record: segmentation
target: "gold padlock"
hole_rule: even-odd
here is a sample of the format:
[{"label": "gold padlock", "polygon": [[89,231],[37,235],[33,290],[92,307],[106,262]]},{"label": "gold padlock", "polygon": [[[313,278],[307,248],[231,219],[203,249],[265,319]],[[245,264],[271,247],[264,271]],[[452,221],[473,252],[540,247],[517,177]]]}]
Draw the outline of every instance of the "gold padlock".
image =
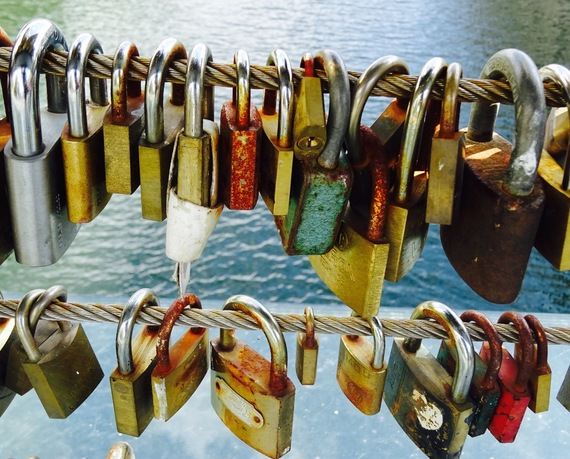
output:
[{"label": "gold padlock", "polygon": [[136,317],[142,308],[148,306],[159,306],[159,301],[155,294],[149,289],[140,289],[131,296],[125,306],[118,325],[116,339],[117,360],[118,364],[110,376],[111,391],[116,423],[118,432],[137,437],[141,435],[152,419],[154,414],[151,384],[151,374],[156,364],[156,349],[159,326],[144,326],[133,340],[132,335]]},{"label": "gold padlock", "polygon": [[296,359],[296,373],[300,383],[303,385],[313,385],[316,379],[318,354],[319,348],[319,341],[318,336],[315,331],[315,321],[313,309],[310,307],[306,307],[304,312],[306,320],[306,332],[297,332]]}]

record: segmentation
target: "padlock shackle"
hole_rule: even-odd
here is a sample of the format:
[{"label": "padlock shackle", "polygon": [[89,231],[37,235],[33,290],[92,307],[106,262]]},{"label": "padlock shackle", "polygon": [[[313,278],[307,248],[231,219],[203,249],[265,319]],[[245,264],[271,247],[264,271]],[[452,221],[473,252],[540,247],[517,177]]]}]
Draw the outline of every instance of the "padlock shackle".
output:
[{"label": "padlock shackle", "polygon": [[[66,67],[67,96],[68,94],[67,105],[69,132],[70,136],[76,138],[82,138],[89,135],[88,128],[85,89],[85,77],[87,68],[88,60],[90,54],[103,54],[103,50],[98,40],[91,33],[82,33],[75,38],[70,47]],[[98,106],[104,106],[108,104],[106,80],[99,78],[89,78],[90,90],[90,97]]]},{"label": "padlock shackle", "polygon": [[186,93],[186,100],[184,108],[184,135],[189,137],[200,138],[203,134],[203,120],[208,119],[213,120],[213,108],[214,86],[204,86],[207,64],[213,60],[211,51],[208,46],[202,43],[198,43],[193,48],[188,58],[185,89]]},{"label": "padlock shackle", "polygon": [[[187,59],[187,54],[183,44],[179,41],[173,38],[167,38],[160,43],[152,56],[149,64],[145,87],[145,128],[144,126],[146,141],[151,144],[157,144],[163,142],[164,138],[164,88],[169,67],[174,60],[183,59]],[[180,105],[184,104],[184,85],[172,83],[172,88],[170,102],[174,105]]]},{"label": "padlock shackle", "polygon": [[314,56],[311,52],[307,52],[303,54],[300,63],[300,67],[304,69],[304,77],[316,77],[315,68]]},{"label": "padlock shackle", "polygon": [[[6,115],[6,119],[10,124],[11,120],[11,109],[9,93],[8,86],[8,72],[0,72],[0,82],[3,99],[5,110]],[[12,43],[9,37],[6,33],[2,27],[0,27],[0,47],[11,47]]]},{"label": "padlock shackle", "polygon": [[[44,148],[42,137],[39,102],[39,81],[41,67],[45,53],[49,50],[60,50],[67,51],[67,44],[61,30],[50,21],[43,19],[37,19],[29,22],[21,29],[16,40],[11,54],[9,76],[9,98],[11,102],[11,110],[13,153],[21,157],[31,157],[41,154]],[[66,108],[66,95],[64,78],[50,75],[46,76],[48,99],[48,111],[58,111],[63,105],[63,112]]]},{"label": "padlock shackle", "polygon": [[462,68],[459,63],[453,62],[447,67],[443,98],[441,106],[441,113],[439,133],[439,137],[445,139],[452,139],[459,128],[460,104],[458,101],[460,81],[462,76]]},{"label": "padlock shackle", "polygon": [[[451,341],[450,349],[456,353],[455,358],[456,364],[451,392],[451,398],[456,403],[464,403],[467,399],[475,368],[474,351],[472,342],[468,332],[465,326],[461,320],[453,310],[444,304],[434,301],[426,301],[417,306],[412,313],[410,319],[417,319],[430,318],[442,325],[448,334]],[[421,344],[421,339],[411,338],[405,338],[403,346],[406,351],[414,353],[418,350]]]},{"label": "padlock shackle", "polygon": [[232,93],[232,97],[236,110],[236,122],[238,129],[245,130],[249,128],[250,124],[251,94],[250,85],[250,74],[251,74],[249,58],[247,52],[240,49],[234,55],[234,64],[236,67],[236,87],[233,88]]},{"label": "padlock shackle", "polygon": [[134,293],[127,302],[118,323],[116,338],[116,351],[119,373],[123,375],[127,375],[133,372],[135,368],[134,363],[131,344],[133,331],[137,315],[143,307],[152,306],[159,306],[159,302],[158,298],[153,291],[147,288],[143,288]]},{"label": "padlock shackle", "polygon": [[528,314],[524,316],[524,318],[534,334],[534,336],[536,343],[536,360],[535,369],[538,374],[550,373],[550,368],[548,364],[548,341],[545,330],[541,322],[535,315]]},{"label": "padlock shackle", "polygon": [[371,332],[373,337],[374,349],[372,360],[370,363],[371,367],[375,369],[379,369],[383,368],[384,364],[385,352],[385,336],[383,332],[383,328],[380,320],[376,315],[367,319]]},{"label": "padlock shackle", "polygon": [[[512,91],[515,110],[515,141],[503,182],[503,187],[505,191],[514,196],[524,197],[532,193],[542,151],[546,122],[545,112],[546,107],[543,83],[535,64],[527,54],[517,49],[505,49],[496,53],[487,61],[480,75],[480,79],[508,80]],[[494,126],[499,104],[491,104],[483,102],[477,102],[472,105],[467,135],[468,138],[480,142],[486,142],[492,139]]]},{"label": "padlock shackle", "polygon": [[123,41],[118,47],[114,55],[111,73],[111,111],[112,121],[117,123],[125,121],[127,117],[128,101],[128,97],[138,98],[142,93],[141,82],[137,80],[128,80],[128,70],[129,64],[132,58],[139,55],[138,49],[134,43],[127,41]]},{"label": "padlock shackle", "polygon": [[304,309],[305,321],[305,333],[303,339],[303,343],[306,347],[311,349],[315,347],[316,338],[315,325],[315,318],[313,309],[309,305]]},{"label": "padlock shackle", "polygon": [[387,75],[392,74],[409,74],[409,69],[405,61],[397,56],[389,55],[380,58],[373,62],[361,75],[357,81],[352,99],[351,109],[348,130],[346,136],[346,142],[348,153],[348,158],[352,166],[357,170],[366,167],[368,159],[364,153],[364,149],[363,142],[360,131],[361,120],[365,105],[376,84]]}]

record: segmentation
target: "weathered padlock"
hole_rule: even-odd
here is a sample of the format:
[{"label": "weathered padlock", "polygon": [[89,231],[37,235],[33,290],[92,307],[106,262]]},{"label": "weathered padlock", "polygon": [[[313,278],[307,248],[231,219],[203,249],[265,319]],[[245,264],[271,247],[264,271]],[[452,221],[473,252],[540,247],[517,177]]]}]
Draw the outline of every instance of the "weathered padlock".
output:
[{"label": "weathered padlock", "polygon": [[163,104],[165,83],[169,66],[175,59],[184,59],[188,56],[182,42],[169,37],[161,42],[152,56],[149,65],[145,87],[145,98],[144,130],[139,141],[139,165],[141,189],[142,218],[162,222],[166,216],[167,186],[170,165],[176,137],[183,126],[184,110],[184,84],[172,83],[171,96],[168,103]]},{"label": "weathered padlock", "polygon": [[444,72],[447,66],[445,60],[438,58],[432,58],[423,67],[418,78],[414,92],[408,108],[398,162],[396,169],[396,179],[393,192],[388,209],[388,214],[386,234],[390,247],[385,278],[392,282],[397,282],[410,270],[419,258],[425,244],[429,224],[425,222],[426,198],[425,194],[427,177],[425,172],[416,174],[414,170],[414,164],[418,154],[421,141],[421,136],[430,94],[434,84],[439,75]]},{"label": "weathered padlock", "polygon": [[456,365],[453,379],[448,373],[427,350],[418,339],[395,339],[391,351],[384,393],[384,400],[398,423],[414,443],[428,456],[434,458],[457,458],[460,454],[469,430],[469,421],[474,408],[467,398],[474,370],[474,359],[472,342],[464,325],[456,314],[449,307],[434,301],[428,301],[421,304],[413,311],[411,319],[433,318],[445,328],[452,342],[451,349],[455,351]]},{"label": "weathered padlock", "polygon": [[316,379],[319,344],[318,334],[315,331],[315,321],[313,309],[307,306],[304,311],[306,323],[306,328],[305,332],[297,332],[296,356],[295,365],[297,377],[302,385],[313,385]]},{"label": "weathered padlock", "polygon": [[[9,352],[12,345],[17,339],[17,333],[15,329],[15,319],[1,318],[0,321],[0,417],[4,413],[14,398],[16,393],[7,387],[5,385],[7,367],[8,367]],[[0,27],[0,40],[4,32]],[[0,299],[4,299],[2,294],[0,291]]]},{"label": "weathered padlock", "polygon": [[55,299],[67,301],[67,292],[62,286],[54,286],[42,293],[33,306],[33,314],[28,321],[29,312],[22,308],[17,309],[15,319],[19,340],[28,357],[28,361],[23,362],[23,367],[49,418],[65,419],[78,408],[96,388],[103,377],[103,371],[80,323],[60,322],[60,329],[44,342],[41,348],[36,344],[31,328],[35,326],[40,315]]},{"label": "weathered padlock", "polygon": [[294,157],[290,192],[289,209],[285,216],[275,215],[274,219],[279,232],[284,250],[288,255],[320,255],[328,252],[336,241],[352,185],[353,175],[343,146],[344,138],[349,122],[349,113],[346,108],[350,106],[350,89],[347,71],[340,56],[331,50],[320,50],[315,55],[315,65],[324,69],[329,81],[329,115],[327,123],[327,140],[324,148],[318,157],[299,160]]},{"label": "weathered padlock", "polygon": [[9,75],[12,124],[12,137],[5,147],[4,156],[6,169],[9,200],[16,260],[20,263],[31,266],[43,266],[55,263],[67,250],[79,229],[79,225],[70,222],[67,213],[67,200],[65,190],[60,136],[66,120],[66,101],[65,80],[60,76],[46,75],[48,100],[47,111],[39,111],[39,84],[40,70],[45,52],[49,50],[67,50],[67,45],[60,29],[48,20],[38,19],[27,23],[18,35],[12,52]]},{"label": "weathered padlock", "polygon": [[557,400],[563,405],[566,410],[570,411],[570,367],[569,367],[562,383],[557,394]]},{"label": "weathered padlock", "polygon": [[108,192],[131,195],[140,184],[138,144],[143,128],[144,98],[141,88],[141,82],[134,80],[127,81],[129,63],[132,58],[139,55],[138,49],[133,43],[126,41],[120,44],[115,53],[111,73],[111,106],[107,112],[103,121],[106,188]]},{"label": "weathered padlock", "polygon": [[[555,268],[562,271],[570,270],[570,149],[567,145],[563,169],[547,151],[543,149],[538,169],[538,173],[544,183],[545,201],[544,210],[534,242],[536,248]],[[551,64],[540,69],[541,78],[545,81],[554,81],[561,89],[567,104],[570,105],[570,71],[565,67],[555,64]],[[565,114],[568,120],[568,110]]]},{"label": "weathered padlock", "polygon": [[273,215],[288,215],[294,154],[293,135],[294,105],[292,100],[293,94],[293,80],[290,62],[284,51],[277,49],[272,52],[267,60],[267,66],[276,66],[279,83],[279,110],[276,109],[277,99],[277,90],[265,90],[262,107],[260,114],[262,119],[263,133],[261,157],[260,188],[260,193],[267,207]]},{"label": "weathered padlock", "polygon": [[377,414],[380,410],[386,377],[387,367],[384,357],[385,351],[385,340],[381,323],[376,315],[367,319],[373,336],[373,344],[365,336],[353,335],[341,335],[336,375],[338,385],[351,403],[364,414],[369,415]]},{"label": "weathered padlock", "polygon": [[447,69],[443,100],[441,106],[441,117],[439,125],[431,141],[431,148],[429,158],[429,166],[426,201],[426,222],[448,225],[452,223],[453,210],[457,208],[462,183],[463,171],[463,157],[460,150],[459,143],[463,133],[458,130],[460,106],[458,100],[459,85],[462,74],[462,69],[460,63],[451,63]]},{"label": "weathered padlock", "polygon": [[153,418],[154,413],[151,383],[151,374],[156,364],[156,349],[159,326],[144,326],[133,340],[132,335],[136,317],[144,306],[159,306],[158,297],[149,289],[140,289],[131,296],[124,308],[118,325],[116,339],[116,346],[118,366],[114,370],[110,376],[111,391],[116,423],[118,432],[137,437],[141,435]]},{"label": "weathered padlock", "polygon": [[287,350],[283,335],[276,321],[266,308],[252,298],[242,295],[229,297],[224,306],[224,310],[238,310],[252,317],[261,328],[269,342],[271,354],[271,361],[267,360],[253,349],[235,338],[233,330],[220,329],[220,336],[211,342],[211,400],[213,408],[222,421],[237,437],[256,450],[269,457],[276,458],[283,456],[290,450],[294,409],[295,389],[293,382],[287,377]]},{"label": "weathered padlock", "polygon": [[99,42],[90,33],[83,33],[76,37],[69,49],[66,70],[68,121],[63,130],[61,137],[69,220],[76,223],[87,223],[93,220],[104,208],[112,195],[106,190],[103,133],[103,119],[107,111],[108,99],[105,79],[89,78],[91,101],[85,98],[85,76],[88,58],[91,53],[102,54],[103,50]]},{"label": "weathered padlock", "polygon": [[[469,388],[469,397],[474,406],[473,416],[470,421],[469,434],[472,438],[485,433],[495,410],[501,393],[497,381],[498,374],[502,360],[502,341],[498,333],[489,319],[478,311],[470,310],[461,314],[460,319],[465,322],[470,321],[475,322],[483,331],[489,344],[490,358],[488,364],[484,363],[478,354],[474,352],[475,368],[472,382]],[[442,341],[437,357],[438,362],[452,375],[455,370],[456,363],[447,342]]]},{"label": "weathered padlock", "polygon": [[183,298],[176,299],[164,315],[158,334],[157,351],[157,363],[152,372],[151,378],[154,413],[155,418],[166,421],[176,414],[181,407],[189,400],[204,378],[208,370],[209,360],[209,344],[207,328],[192,327],[169,349],[170,336],[175,322],[183,310],[188,306],[192,308],[202,308],[200,301],[195,295],[186,294]]},{"label": "weathered padlock", "polygon": [[250,69],[249,58],[245,50],[239,50],[234,56],[234,64],[236,68],[236,86],[233,90],[233,98],[223,103],[220,118],[220,134],[219,157],[220,183],[219,187],[220,199],[229,209],[244,210],[250,210],[254,208],[258,199],[262,126],[260,114],[255,105],[251,102],[250,83]]},{"label": "weathered padlock", "polygon": [[440,228],[441,243],[452,266],[469,287],[486,300],[496,303],[509,303],[515,300],[520,290],[544,205],[544,193],[541,181],[537,174],[544,132],[545,116],[545,100],[543,86],[540,76],[533,61],[520,50],[507,49],[498,52],[487,62],[482,71],[481,78],[507,79],[512,89],[515,104],[516,142],[514,146],[492,131],[499,105],[477,102],[472,106],[468,130],[462,140],[465,165],[460,205],[451,225],[445,225]]},{"label": "weathered padlock", "polygon": [[[498,381],[501,393],[497,406],[490,423],[488,429],[497,440],[502,443],[513,443],[531,398],[528,386],[528,381],[532,370],[533,358],[532,338],[531,331],[525,320],[518,314],[512,311],[507,311],[500,316],[498,323],[508,324],[513,322],[518,332],[521,345],[521,360],[516,361],[506,349],[502,346],[502,361],[498,376]],[[484,343],[479,353],[484,362],[488,363],[490,359],[490,351],[488,343]]]}]

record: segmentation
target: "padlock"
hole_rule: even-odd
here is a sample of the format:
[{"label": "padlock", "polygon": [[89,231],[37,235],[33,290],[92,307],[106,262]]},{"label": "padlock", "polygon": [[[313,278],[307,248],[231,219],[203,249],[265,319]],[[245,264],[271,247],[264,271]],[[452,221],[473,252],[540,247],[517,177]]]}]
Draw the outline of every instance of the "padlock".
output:
[{"label": "padlock", "polygon": [[220,118],[220,134],[219,157],[220,182],[219,191],[221,200],[229,209],[242,210],[250,210],[255,207],[258,197],[262,125],[260,115],[255,105],[251,102],[250,83],[250,70],[249,57],[245,51],[239,50],[234,56],[234,64],[236,68],[236,86],[233,90],[233,98],[223,103]]},{"label": "padlock", "polygon": [[[500,391],[497,381],[498,372],[502,361],[502,341],[498,333],[489,319],[478,311],[468,310],[461,314],[460,319],[465,322],[470,321],[475,322],[483,331],[489,343],[490,357],[488,364],[484,363],[478,354],[474,353],[475,363],[473,379],[469,389],[470,400],[474,405],[473,415],[470,421],[469,434],[472,438],[485,433],[498,402],[500,395]],[[455,370],[456,363],[447,342],[442,341],[437,357],[438,362],[452,375]]]},{"label": "padlock", "polygon": [[133,340],[132,335],[136,317],[144,306],[159,306],[158,297],[149,289],[140,289],[131,296],[124,308],[117,328],[116,343],[117,359],[118,365],[110,376],[110,384],[116,423],[118,432],[137,437],[141,435],[153,418],[154,414],[151,381],[151,375],[156,363],[156,347],[158,339],[159,326],[144,326]]},{"label": "padlock", "polygon": [[447,68],[447,63],[442,58],[432,58],[424,66],[418,77],[417,83],[408,108],[398,162],[396,169],[396,177],[393,194],[388,207],[386,234],[390,247],[387,264],[385,278],[392,282],[397,282],[410,270],[419,258],[425,244],[429,224],[425,222],[426,198],[425,194],[427,177],[425,171],[416,173],[414,169],[414,164],[418,154],[421,141],[421,135],[425,119],[430,94],[436,80]]},{"label": "padlock", "polygon": [[350,89],[347,71],[341,58],[335,52],[328,50],[320,50],[315,55],[315,65],[324,69],[329,81],[329,115],[327,125],[327,139],[324,149],[317,158],[308,158],[300,160],[294,157],[290,194],[289,209],[286,215],[274,215],[274,220],[279,232],[284,251],[289,255],[320,255],[330,251],[339,233],[342,216],[346,208],[352,184],[353,175],[344,150],[343,143],[349,120],[349,113],[346,108],[350,106]]},{"label": "padlock", "polygon": [[429,166],[426,201],[426,222],[447,225],[451,224],[454,210],[458,207],[463,174],[463,158],[460,151],[459,143],[463,133],[458,130],[460,107],[458,100],[459,85],[462,74],[462,69],[460,63],[451,63],[447,69],[443,100],[441,106],[441,120],[431,141],[431,148],[429,158]]},{"label": "padlock", "polygon": [[184,59],[188,56],[182,42],[169,37],[161,42],[152,56],[149,65],[145,87],[145,97],[144,130],[139,141],[139,166],[141,189],[142,218],[162,222],[166,216],[167,187],[169,170],[176,137],[183,126],[184,110],[184,84],[172,83],[171,96],[168,103],[163,104],[165,83],[169,66],[175,59]]},{"label": "padlock", "polygon": [[297,337],[295,366],[298,379],[302,385],[314,385],[316,379],[319,344],[318,334],[315,331],[315,321],[313,309],[309,306],[304,309],[306,324],[306,328],[305,332],[298,332]]},{"label": "padlock", "polygon": [[144,96],[141,89],[141,82],[136,80],[127,81],[129,63],[132,58],[139,55],[138,49],[133,43],[126,41],[120,44],[114,56],[111,74],[111,106],[107,112],[103,121],[106,188],[108,192],[131,195],[140,184],[138,149],[138,142],[143,130]]},{"label": "padlock", "polygon": [[157,351],[157,363],[151,374],[152,393],[155,418],[166,421],[176,414],[181,407],[189,400],[204,378],[207,372],[209,363],[209,344],[207,328],[192,327],[169,349],[170,336],[175,322],[186,306],[202,309],[201,301],[194,295],[187,294],[182,298],[176,299],[164,315],[158,334]]},{"label": "padlock", "polygon": [[291,66],[289,59],[284,51],[276,48],[267,59],[267,65],[276,67],[279,84],[279,110],[276,109],[277,101],[277,90],[265,90],[262,107],[260,114],[262,121],[263,133],[261,157],[260,186],[260,193],[267,207],[273,215],[288,215],[294,154],[293,135],[294,105],[292,100],[293,94],[293,82]]},{"label": "padlock", "polygon": [[377,414],[380,410],[386,377],[387,367],[384,357],[385,351],[385,340],[381,323],[376,315],[367,319],[373,336],[373,344],[365,336],[353,335],[343,335],[340,339],[340,345],[336,376],[337,381],[340,388],[351,403],[364,414],[369,415]]},{"label": "padlock", "polygon": [[293,140],[295,157],[299,160],[312,159],[316,159],[321,153],[325,146],[327,138],[324,103],[322,86],[320,78],[315,75],[314,56],[310,53],[305,53],[301,61],[301,67],[304,68],[304,74],[300,80],[295,86],[293,133]]},{"label": "padlock", "polygon": [[67,301],[67,292],[62,286],[54,286],[42,293],[33,306],[34,317],[31,316],[28,322],[29,311],[19,307],[16,312],[16,327],[20,342],[28,357],[28,361],[24,361],[22,365],[49,418],[62,419],[66,418],[80,406],[96,388],[103,377],[103,371],[80,323],[59,322],[61,328],[39,347],[35,340],[31,329],[43,311],[56,299],[63,301]]},{"label": "padlock", "polygon": [[112,195],[106,190],[103,133],[103,119],[106,113],[108,103],[106,84],[104,79],[89,78],[91,101],[85,98],[85,76],[89,54],[103,54],[101,44],[90,33],[84,33],[77,36],[69,49],[66,71],[68,114],[68,122],[65,126],[61,136],[66,192],[68,200],[68,212],[69,220],[76,223],[87,223],[93,220],[104,208]]},{"label": "padlock", "polygon": [[388,365],[389,369],[385,383],[384,400],[398,423],[408,436],[429,458],[459,458],[469,430],[469,421],[475,407],[467,398],[474,371],[474,359],[472,342],[464,325],[459,318],[449,307],[434,301],[427,301],[416,307],[410,319],[433,318],[444,327],[451,340],[451,348],[455,353],[456,365],[453,377],[443,368],[421,343],[419,339],[394,339]]},{"label": "padlock", "polygon": [[287,376],[287,350],[283,335],[274,317],[258,301],[244,295],[236,295],[229,298],[224,305],[224,310],[238,310],[252,317],[261,328],[269,342],[272,361],[267,360],[253,349],[235,338],[233,330],[220,329],[220,336],[211,342],[211,400],[214,410],[225,425],[239,438],[254,449],[271,458],[278,458],[290,451],[294,410],[295,386]]},{"label": "padlock", "polygon": [[[561,271],[570,270],[570,149],[567,145],[564,167],[560,167],[555,158],[543,149],[538,168],[538,174],[543,179],[545,196],[544,211],[534,241],[534,245],[541,254],[545,258],[557,269]],[[565,67],[555,64],[551,64],[540,69],[541,78],[545,81],[554,81],[561,89],[566,101],[570,106],[570,71]],[[565,114],[568,120],[568,110]]]},{"label": "padlock", "polygon": [[[531,330],[525,320],[518,314],[512,311],[507,311],[500,316],[498,323],[506,324],[513,323],[519,334],[519,341],[521,345],[521,359],[516,361],[503,345],[502,350],[502,361],[498,376],[498,381],[501,394],[494,413],[488,428],[492,435],[501,443],[512,443],[515,439],[523,419],[531,398],[529,390],[528,383],[533,363],[533,354]],[[487,343],[484,342],[479,354],[485,363],[490,362],[490,350]]]},{"label": "padlock", "polygon": [[570,367],[569,367],[562,383],[557,394],[557,400],[563,405],[566,410],[570,411]]},{"label": "padlock", "polygon": [[462,140],[462,149],[465,163],[460,205],[451,225],[440,226],[441,243],[452,266],[469,287],[486,300],[495,303],[510,303],[516,299],[521,287],[544,205],[544,193],[541,181],[537,174],[544,132],[545,116],[545,100],[543,86],[540,76],[533,61],[520,50],[507,49],[498,52],[487,62],[482,71],[481,78],[507,79],[512,89],[515,103],[516,141],[514,149],[509,142],[492,131],[499,105],[480,102],[473,104],[468,129]]},{"label": "padlock", "polygon": [[38,91],[41,66],[45,52],[49,50],[67,50],[67,45],[60,29],[49,20],[37,19],[26,24],[19,34],[12,52],[9,75],[12,124],[12,137],[5,147],[4,156],[6,168],[7,184],[16,260],[20,263],[31,266],[43,266],[55,263],[67,250],[79,229],[79,225],[69,221],[67,213],[67,201],[64,181],[60,135],[66,120],[66,95],[64,78],[47,74],[47,109],[40,112]]},{"label": "padlock", "polygon": [[120,441],[112,445],[107,454],[106,459],[135,459],[135,454],[133,449],[128,443],[123,441]]},{"label": "padlock", "polygon": [[[15,329],[15,323],[14,319],[6,318],[0,318],[0,417],[4,413],[14,398],[16,393],[7,387],[5,385],[7,367],[8,367],[9,352],[12,345],[17,339],[17,333]],[[2,39],[3,30],[0,27],[0,40]],[[0,293],[0,299],[4,299],[1,291]],[[0,41],[0,43],[4,46],[3,42]]]},{"label": "padlock", "polygon": [[[545,135],[543,149],[553,156],[566,153],[569,145],[570,119],[568,112],[568,106],[564,107],[553,107],[551,110],[546,122]],[[548,68],[552,66],[544,66]],[[554,64],[555,68],[558,65]]]}]

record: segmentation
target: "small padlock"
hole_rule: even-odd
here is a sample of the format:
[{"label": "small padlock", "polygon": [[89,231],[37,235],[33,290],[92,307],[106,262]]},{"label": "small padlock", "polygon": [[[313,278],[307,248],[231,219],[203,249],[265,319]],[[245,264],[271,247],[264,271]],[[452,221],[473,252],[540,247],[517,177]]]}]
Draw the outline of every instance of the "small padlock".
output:
[{"label": "small padlock", "polygon": [[120,441],[112,445],[107,454],[106,459],[135,459],[135,454],[133,449],[128,443],[123,441]]},{"label": "small padlock", "polygon": [[194,295],[187,294],[182,298],[176,299],[164,315],[158,334],[157,351],[157,363],[151,374],[152,393],[155,418],[166,421],[176,414],[181,407],[189,400],[204,378],[208,370],[209,360],[209,344],[207,328],[192,327],[169,349],[170,336],[175,322],[186,306],[202,309],[201,301]]},{"label": "small padlock", "polygon": [[106,190],[103,133],[103,119],[107,111],[108,104],[106,83],[104,79],[89,78],[91,101],[85,98],[85,76],[89,54],[103,54],[101,44],[90,33],[83,33],[76,37],[69,50],[66,70],[68,121],[64,128],[61,136],[66,192],[68,200],[68,212],[69,220],[76,223],[87,223],[93,220],[104,208],[111,198],[111,194]]},{"label": "small padlock", "polygon": [[260,187],[260,193],[267,207],[273,215],[288,215],[294,154],[293,135],[294,105],[292,100],[293,94],[293,81],[290,61],[284,51],[277,49],[272,52],[267,60],[267,66],[276,66],[279,83],[279,110],[276,109],[277,99],[277,90],[265,90],[262,107],[260,113],[262,120],[263,134],[261,158]]},{"label": "small padlock", "polygon": [[[4,413],[14,398],[16,393],[7,387],[5,385],[7,367],[8,367],[9,352],[12,345],[17,339],[17,333],[15,329],[15,320],[7,318],[0,318],[0,417]],[[2,37],[3,31],[0,27],[0,41]],[[0,291],[0,299],[4,299],[2,294]]]},{"label": "small padlock", "polygon": [[137,47],[128,40],[120,44],[115,53],[111,73],[111,106],[107,112],[103,122],[106,190],[110,193],[131,194],[140,186],[138,143],[143,130],[144,96],[141,89],[141,82],[136,80],[127,81],[129,63],[132,58],[139,55]]},{"label": "small padlock", "polygon": [[40,111],[38,94],[40,70],[45,53],[49,50],[67,50],[65,39],[60,29],[49,20],[38,19],[30,22],[20,31],[12,52],[9,77],[12,124],[12,137],[5,147],[4,155],[16,261],[31,266],[43,266],[55,263],[65,252],[77,234],[80,226],[68,220],[60,136],[66,120],[66,95],[64,78],[53,75],[46,75],[48,100],[47,111]]},{"label": "small padlock", "polygon": [[307,306],[304,311],[306,323],[306,328],[305,332],[297,332],[296,356],[295,365],[297,377],[302,385],[314,385],[316,379],[319,344],[318,336],[315,331],[315,321],[313,309]]},{"label": "small padlock", "polygon": [[570,411],[570,366],[567,371],[563,381],[557,394],[557,400],[563,405],[566,410]]},{"label": "small padlock", "polygon": [[341,336],[336,378],[340,388],[351,403],[364,414],[369,415],[377,414],[380,410],[386,377],[387,367],[384,357],[385,351],[385,340],[381,323],[376,315],[367,319],[373,336],[373,345],[365,336],[353,335],[345,335]]},{"label": "small padlock", "polygon": [[508,49],[497,52],[482,69],[481,78],[501,79],[506,78],[511,86],[515,103],[516,141],[514,149],[509,142],[492,132],[499,104],[477,102],[472,106],[468,130],[462,140],[465,165],[460,205],[451,225],[445,225],[440,228],[441,243],[452,266],[469,287],[482,297],[491,302],[505,304],[515,300],[520,290],[544,206],[544,195],[543,186],[537,174],[544,133],[545,115],[545,96],[540,76],[533,61],[523,51]]},{"label": "small padlock", "polygon": [[239,50],[234,56],[234,64],[236,68],[236,86],[233,90],[232,99],[225,102],[222,107],[220,118],[220,136],[219,155],[220,183],[219,187],[221,201],[230,209],[241,210],[250,210],[254,208],[258,200],[259,178],[262,126],[260,114],[255,105],[251,102],[250,85],[250,70],[249,57],[245,51]]},{"label": "small padlock", "polygon": [[419,152],[422,131],[430,95],[435,82],[439,75],[445,71],[447,66],[445,60],[438,58],[432,58],[424,66],[418,77],[417,83],[408,108],[398,162],[396,169],[396,178],[393,194],[388,207],[386,234],[390,247],[387,264],[385,278],[392,282],[397,282],[410,270],[419,258],[425,244],[429,224],[425,222],[426,198],[425,194],[427,177],[425,172],[414,173],[414,164]]},{"label": "small padlock", "polygon": [[[533,363],[533,342],[530,328],[524,319],[518,314],[512,311],[507,311],[500,316],[498,323],[506,324],[513,323],[519,334],[519,341],[521,345],[521,360],[515,360],[503,345],[502,350],[502,361],[498,376],[498,381],[501,393],[497,406],[488,428],[494,437],[501,443],[512,443],[515,439],[523,419],[531,398],[529,390],[528,383]],[[490,360],[490,351],[488,343],[483,343],[480,353],[481,357],[487,364]]]},{"label": "small padlock", "polygon": [[[474,405],[473,415],[470,422],[469,435],[473,437],[481,435],[485,433],[495,410],[501,393],[497,381],[498,374],[502,360],[502,341],[498,333],[489,319],[478,311],[470,310],[461,314],[460,319],[465,322],[473,320],[483,331],[489,344],[490,358],[488,364],[484,363],[478,354],[474,352],[475,368],[472,382],[469,389],[470,400]],[[455,370],[456,362],[446,341],[442,341],[437,357],[438,362],[452,375]]]},{"label": "small padlock", "polygon": [[448,307],[435,301],[428,301],[419,305],[412,313],[411,319],[429,317],[435,320],[445,328],[451,340],[451,349],[455,351],[456,367],[452,378],[421,343],[419,339],[395,339],[391,351],[384,393],[384,400],[398,423],[414,443],[428,456],[434,458],[459,458],[469,430],[469,421],[475,407],[467,398],[474,371],[474,359],[472,342],[464,325],[457,315]]},{"label": "small padlock", "polygon": [[159,306],[158,297],[149,289],[140,289],[131,296],[124,308],[117,328],[116,343],[117,359],[118,365],[110,375],[110,384],[116,423],[118,432],[137,437],[141,435],[153,418],[154,414],[151,381],[151,374],[156,364],[156,349],[159,326],[144,326],[133,340],[132,335],[136,317],[144,306]]},{"label": "small padlock", "polygon": [[211,342],[211,400],[213,408],[224,424],[239,438],[254,449],[271,458],[278,458],[290,451],[294,410],[295,388],[293,383],[287,376],[287,350],[283,335],[274,317],[258,301],[244,295],[237,295],[229,298],[224,305],[224,310],[238,310],[252,317],[261,328],[269,342],[271,354],[271,361],[267,360],[253,349],[235,338],[233,330],[220,329],[220,336]]},{"label": "small padlock", "polygon": [[141,189],[142,218],[162,222],[166,216],[167,189],[169,170],[176,137],[183,126],[184,110],[184,84],[172,83],[170,102],[163,104],[165,83],[169,66],[175,59],[184,59],[188,56],[182,42],[169,37],[161,42],[152,56],[149,65],[145,87],[145,99],[144,130],[139,141],[139,165]]},{"label": "small padlock", "polygon": [[[103,372],[95,354],[80,323],[74,323],[60,322],[61,329],[57,331],[39,347],[35,341],[31,328],[36,324],[40,314],[56,299],[66,302],[67,298],[67,291],[62,286],[54,286],[42,293],[33,306],[33,312],[35,316],[27,320],[29,312],[22,308],[18,308],[15,315],[16,327],[20,342],[28,357],[28,361],[23,362],[23,367],[47,414],[51,418],[62,419],[66,418],[78,408],[96,388],[103,377]],[[30,306],[30,302],[24,305]]]}]

